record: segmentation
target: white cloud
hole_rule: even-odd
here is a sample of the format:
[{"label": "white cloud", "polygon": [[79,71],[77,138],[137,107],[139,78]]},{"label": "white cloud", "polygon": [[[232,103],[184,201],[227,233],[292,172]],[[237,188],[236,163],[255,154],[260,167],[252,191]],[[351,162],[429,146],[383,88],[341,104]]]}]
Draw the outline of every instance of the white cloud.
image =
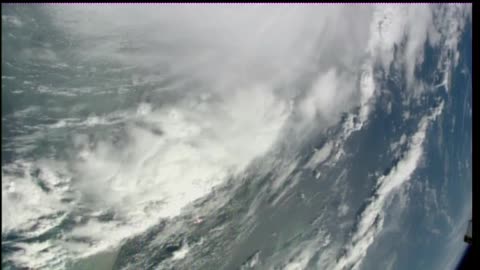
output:
[{"label": "white cloud", "polygon": [[346,267],[358,266],[365,256],[368,249],[381,230],[383,225],[383,208],[387,205],[392,194],[408,181],[415,170],[419,162],[422,155],[423,149],[422,145],[426,135],[428,124],[432,121],[440,114],[443,109],[443,102],[430,115],[423,117],[420,122],[416,133],[410,138],[408,148],[403,159],[398,162],[390,171],[387,175],[383,175],[378,179],[375,194],[365,209],[360,216],[360,220],[353,235],[351,242],[346,247],[346,252],[335,265],[335,269],[343,269]]},{"label": "white cloud", "polygon": [[406,21],[414,21],[416,22],[407,25],[406,29],[408,40],[404,57],[406,69],[406,79],[407,85],[413,88],[412,90],[416,91],[419,90],[414,73],[417,65],[421,65],[423,62],[423,52],[424,46],[427,40],[429,29],[433,26],[432,21],[432,8],[428,5],[413,5],[408,10],[406,16],[407,16]]},{"label": "white cloud", "polygon": [[300,106],[301,109],[307,118],[312,119],[315,115],[319,110],[323,114],[328,114],[333,108],[335,103],[334,102],[336,99],[336,94],[339,93],[337,75],[335,70],[331,69],[320,77],[314,84],[311,95],[306,98]]},{"label": "white cloud", "polygon": [[415,96],[419,96],[423,89],[421,80],[416,79],[414,73],[418,65],[423,64],[423,51],[426,41],[431,45],[437,46],[441,43],[445,49],[442,52],[443,56],[439,63],[444,71],[444,76],[448,77],[448,71],[449,61],[447,55],[448,51],[454,52],[454,62],[457,63],[459,53],[457,49],[460,36],[463,30],[466,19],[471,16],[471,5],[467,4],[449,5],[434,5],[430,4],[410,5],[380,5],[376,7],[373,21],[371,27],[371,37],[369,41],[368,49],[371,55],[382,63],[384,70],[388,73],[390,64],[393,62],[394,45],[398,45],[406,38],[405,50],[399,61],[404,64],[406,71],[406,77],[407,87],[412,91]]},{"label": "white cloud", "polygon": [[17,266],[29,266],[36,269],[53,269],[58,270],[66,268],[65,254],[66,252],[59,247],[54,245],[54,241],[50,240],[43,242],[35,242],[27,244],[25,243],[18,243],[14,245],[18,248],[22,250],[20,251],[14,252],[15,260]]},{"label": "white cloud", "polygon": [[189,251],[189,249],[188,245],[183,245],[182,248],[174,252],[173,255],[172,260],[180,260],[184,258],[186,258],[185,257]]},{"label": "white cloud", "polygon": [[16,16],[2,15],[1,18],[3,23],[10,24],[16,27],[20,27],[23,26],[23,22],[17,17]]},{"label": "white cloud", "polygon": [[258,251],[252,256],[244,263],[242,265],[240,268],[240,270],[246,270],[251,269],[257,266],[260,262],[260,251]]},{"label": "white cloud", "polygon": [[340,217],[344,216],[348,213],[349,209],[348,205],[344,203],[342,203],[338,208],[338,212]]},{"label": "white cloud", "polygon": [[318,165],[325,161],[330,155],[333,147],[333,143],[331,141],[327,141],[329,142],[325,143],[320,150],[316,149],[315,148],[315,152],[305,166],[307,168],[313,168]]},{"label": "white cloud", "polygon": [[392,143],[390,147],[390,151],[392,152],[395,157],[398,157],[400,153],[400,149],[406,142],[407,137],[406,134],[402,134],[402,135],[399,140],[399,141]]},{"label": "white cloud", "polygon": [[[55,191],[48,193],[39,186],[38,181],[47,188],[51,188],[55,185],[64,182],[68,182],[70,179],[60,179],[59,176],[48,170],[48,168],[34,165],[30,162],[24,161],[18,161],[17,163],[2,167],[2,234],[12,231],[16,231],[31,230],[28,236],[38,235],[47,230],[58,225],[64,216],[62,214],[65,209],[59,202],[63,195],[61,190]],[[36,170],[39,171],[38,175],[34,176]],[[51,218],[43,218],[46,216],[51,216]]]},{"label": "white cloud", "polygon": [[[156,217],[171,217],[177,215],[184,205],[210,192],[211,188],[230,175],[241,172],[253,158],[267,151],[275,141],[279,131],[288,116],[288,111],[268,90],[254,88],[232,93],[233,97],[221,104],[203,109],[188,109],[178,105],[176,108],[153,111],[144,116],[146,120],[165,132],[160,136],[132,126],[128,130],[131,143],[123,149],[118,149],[106,143],[101,144],[82,162],[75,165],[82,176],[81,189],[88,193],[96,194],[106,203],[116,205],[123,211],[134,211],[145,203],[147,205],[155,201],[162,202],[156,209]],[[249,110],[245,110],[246,104],[250,105]]]},{"label": "white cloud", "polygon": [[[443,74],[443,81],[437,86],[444,86],[447,91],[450,89],[452,68],[458,65],[460,51],[459,53],[458,46],[462,33],[466,23],[471,19],[471,4],[449,4],[447,5],[443,5],[435,10],[435,29],[431,31],[437,33],[437,37],[435,40],[435,44],[441,44],[444,49],[442,50],[440,60],[437,67]],[[453,58],[449,55],[453,53]]]},{"label": "white cloud", "polygon": [[[141,65],[148,66],[175,61],[176,65],[172,67],[172,73],[188,73],[192,76],[203,81],[217,80],[216,86],[233,81],[238,83],[249,81],[253,78],[285,81],[298,76],[300,70],[312,69],[317,57],[312,58],[312,53],[320,57],[335,48],[344,51],[342,63],[350,64],[360,57],[358,49],[364,47],[362,35],[367,29],[371,7],[354,8],[337,5],[308,7],[304,5],[282,6],[239,5],[177,6],[170,5],[164,6],[141,5],[131,6],[101,6],[70,5],[66,6],[48,6],[55,18],[55,22],[74,38],[82,38],[82,43],[92,49],[81,52],[85,57],[102,59],[111,58]],[[119,50],[123,45],[141,49],[135,56]],[[346,15],[356,14],[356,19],[345,20]],[[328,26],[335,23],[337,34]],[[349,35],[350,44],[342,41]],[[159,46],[168,50],[158,51]],[[167,49],[171,46],[175,46],[175,50]]]},{"label": "white cloud", "polygon": [[[280,263],[281,269],[290,270],[297,270],[306,269],[312,258],[316,255],[319,248],[324,248],[328,247],[331,243],[331,237],[329,233],[323,228],[319,227],[317,232],[314,236],[304,240],[300,243],[296,244],[293,248],[287,251],[286,254],[279,252],[280,255],[278,259],[284,263]],[[275,263],[271,264],[275,266]]]},{"label": "white cloud", "polygon": [[[68,161],[76,180],[70,187],[80,192],[79,201],[97,211],[114,209],[119,220],[105,224],[93,221],[75,228],[69,236],[87,236],[97,241],[89,252],[108,248],[134,233],[139,233],[162,218],[175,217],[189,203],[205,195],[230,176],[240,174],[256,158],[266,154],[280,140],[296,140],[296,136],[285,138],[284,130],[290,127],[301,135],[308,134],[308,128],[326,127],[338,121],[340,114],[360,106],[358,115],[349,114],[341,138],[329,142],[313,156],[309,166],[343,156],[342,143],[353,132],[362,128],[370,113],[376,89],[373,65],[379,60],[387,71],[393,59],[393,47],[407,34],[411,40],[405,56],[410,75],[415,67],[427,31],[433,37],[435,31],[425,26],[431,19],[426,7],[374,5],[353,6],[339,5],[316,6],[296,5],[215,5],[197,6],[175,5],[45,5],[54,25],[63,30],[73,45],[68,53],[81,60],[84,66],[105,61],[118,63],[119,69],[135,67],[154,74],[144,74],[132,68],[132,86],[138,87],[147,82],[164,82],[172,76],[176,82],[147,94],[162,96],[168,90],[178,97],[174,102],[160,106],[146,102],[107,115],[92,115],[86,119],[64,119],[49,127],[97,126],[122,122],[126,123],[124,132],[129,139],[120,147],[106,140],[98,141],[94,147],[87,137],[72,143],[71,149],[80,148],[78,159]],[[70,205],[61,205],[32,184],[32,179],[17,179],[2,183],[2,194],[6,201],[2,205],[3,232],[60,209],[71,209]],[[380,196],[385,196],[405,180],[415,167],[414,161],[421,153],[415,150],[415,141],[408,157],[383,179],[378,190]],[[314,254],[315,242],[290,266],[305,266]],[[295,161],[279,173],[274,189],[284,183],[296,168]],[[87,93],[106,89],[72,89],[71,93],[42,87],[43,94]],[[23,190],[19,196],[27,198],[19,203],[11,196],[13,182]],[[357,242],[366,249],[375,236],[375,231],[366,231],[371,240]],[[162,132],[161,136],[135,124],[136,120]],[[46,51],[44,58],[54,60],[64,54]],[[79,253],[83,247],[59,243]],[[53,170],[56,166],[45,165],[46,170]],[[378,201],[372,213],[384,202]],[[421,134],[412,139],[423,141]],[[288,194],[288,185],[282,194]],[[364,222],[369,223],[370,215]]]},{"label": "white cloud", "polygon": [[389,67],[393,60],[394,55],[393,54],[394,45],[399,43],[399,41],[405,36],[405,30],[404,30],[406,22],[404,19],[407,12],[403,5],[377,5],[375,11],[371,25],[369,43],[368,48],[369,52],[373,55],[374,59],[378,59],[383,64],[383,69],[387,72],[389,71]]}]

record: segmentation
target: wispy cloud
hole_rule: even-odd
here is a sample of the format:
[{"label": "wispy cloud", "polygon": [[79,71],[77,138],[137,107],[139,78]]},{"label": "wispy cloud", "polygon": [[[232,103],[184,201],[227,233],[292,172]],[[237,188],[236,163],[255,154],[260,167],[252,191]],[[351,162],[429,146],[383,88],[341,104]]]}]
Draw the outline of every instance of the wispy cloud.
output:
[{"label": "wispy cloud", "polygon": [[431,114],[422,118],[415,133],[409,140],[408,149],[405,153],[403,158],[391,169],[389,173],[380,177],[377,182],[377,186],[374,194],[367,206],[362,212],[351,241],[345,248],[345,253],[339,259],[334,269],[340,269],[349,268],[359,265],[365,256],[368,249],[375,239],[383,227],[383,211],[389,200],[396,190],[407,182],[411,177],[421,159],[423,148],[423,143],[426,136],[428,124],[436,118],[443,111],[443,103],[441,103]]}]

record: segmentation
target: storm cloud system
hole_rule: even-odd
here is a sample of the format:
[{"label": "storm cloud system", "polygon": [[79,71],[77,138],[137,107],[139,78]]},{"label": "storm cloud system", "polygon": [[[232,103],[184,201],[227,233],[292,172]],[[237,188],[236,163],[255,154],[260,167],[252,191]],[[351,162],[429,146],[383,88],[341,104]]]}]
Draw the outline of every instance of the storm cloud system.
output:
[{"label": "storm cloud system", "polygon": [[471,5],[465,4],[2,4],[2,268],[14,269],[453,269],[466,247],[462,237],[471,216],[471,93]]}]

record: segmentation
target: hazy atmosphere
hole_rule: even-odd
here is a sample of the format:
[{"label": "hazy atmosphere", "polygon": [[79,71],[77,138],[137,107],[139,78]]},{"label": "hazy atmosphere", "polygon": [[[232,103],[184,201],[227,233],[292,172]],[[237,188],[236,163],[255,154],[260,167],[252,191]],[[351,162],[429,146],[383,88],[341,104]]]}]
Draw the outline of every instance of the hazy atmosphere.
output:
[{"label": "hazy atmosphere", "polygon": [[7,4],[2,4],[2,269],[422,269],[454,269],[466,247],[463,239],[472,210],[472,121],[472,25],[471,4]]}]

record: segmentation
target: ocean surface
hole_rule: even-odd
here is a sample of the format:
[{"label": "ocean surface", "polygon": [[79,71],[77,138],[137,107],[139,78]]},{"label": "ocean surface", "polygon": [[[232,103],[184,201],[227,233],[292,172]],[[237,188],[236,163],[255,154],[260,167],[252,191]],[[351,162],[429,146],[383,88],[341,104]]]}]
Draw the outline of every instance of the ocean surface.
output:
[{"label": "ocean surface", "polygon": [[315,4],[239,5],[229,4],[2,4],[2,269],[432,269],[454,269],[468,244],[462,242],[472,210],[472,17],[470,4]]}]

